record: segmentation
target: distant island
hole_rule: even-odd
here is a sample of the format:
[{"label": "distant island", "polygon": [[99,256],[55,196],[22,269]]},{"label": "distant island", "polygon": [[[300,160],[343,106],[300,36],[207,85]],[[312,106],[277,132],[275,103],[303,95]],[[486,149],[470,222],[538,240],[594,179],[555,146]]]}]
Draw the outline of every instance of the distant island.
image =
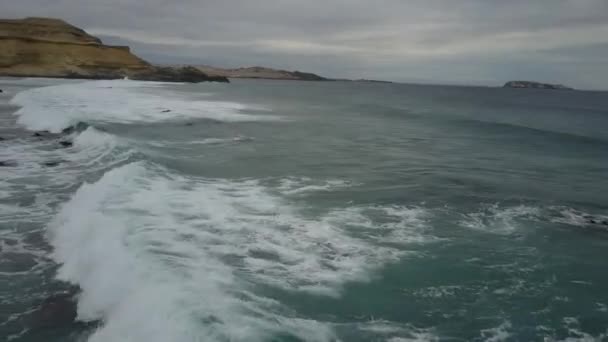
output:
[{"label": "distant island", "polygon": [[567,87],[561,84],[552,84],[544,83],[529,81],[510,81],[504,84],[503,88],[528,88],[539,89],[562,90],[574,90],[573,88]]},{"label": "distant island", "polygon": [[26,18],[24,19],[0,19],[0,76],[29,77],[77,78],[90,79],[118,79],[127,77],[134,80],[178,82],[195,82],[210,81],[229,82],[226,77],[215,75],[208,75],[200,70],[190,66],[172,67],[156,66],[133,54],[127,46],[114,46],[104,45],[99,38],[89,35],[85,31],[59,19],[45,18]]}]

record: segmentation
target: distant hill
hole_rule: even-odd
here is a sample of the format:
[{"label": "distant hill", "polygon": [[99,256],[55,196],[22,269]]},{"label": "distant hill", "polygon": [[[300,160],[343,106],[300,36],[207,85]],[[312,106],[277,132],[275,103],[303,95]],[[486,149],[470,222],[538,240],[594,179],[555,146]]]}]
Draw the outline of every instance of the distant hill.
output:
[{"label": "distant hill", "polygon": [[561,84],[551,84],[529,81],[509,81],[502,87],[509,88],[527,88],[540,89],[563,90],[573,90],[573,88],[567,87]]},{"label": "distant hill", "polygon": [[24,19],[0,19],[0,76],[77,78],[92,79],[115,79],[127,77],[132,79],[158,81],[197,82],[204,81],[228,81],[223,77],[211,77],[197,69],[186,67],[175,68],[155,66],[133,54],[127,46],[112,46],[104,45],[101,40],[62,20],[50,18],[26,18]]},{"label": "distant hill", "polygon": [[297,71],[288,71],[256,66],[232,69],[220,68],[209,66],[196,66],[196,68],[209,75],[222,76],[229,78],[241,78],[264,79],[287,80],[319,81],[327,81],[330,80],[317,74]]}]

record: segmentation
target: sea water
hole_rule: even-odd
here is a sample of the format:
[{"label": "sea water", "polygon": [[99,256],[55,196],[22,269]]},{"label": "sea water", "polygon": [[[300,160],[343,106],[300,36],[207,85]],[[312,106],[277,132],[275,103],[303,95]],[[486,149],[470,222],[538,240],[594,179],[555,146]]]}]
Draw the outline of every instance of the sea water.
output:
[{"label": "sea water", "polygon": [[[12,341],[127,341],[131,342],[204,341],[591,341],[608,339],[608,93],[388,84],[356,82],[239,81],[228,84],[177,84],[127,81],[79,81],[32,79],[7,79],[0,81],[0,162],[0,288],[0,338]],[[27,319],[50,295],[77,288],[77,321],[59,326],[35,326]]]}]

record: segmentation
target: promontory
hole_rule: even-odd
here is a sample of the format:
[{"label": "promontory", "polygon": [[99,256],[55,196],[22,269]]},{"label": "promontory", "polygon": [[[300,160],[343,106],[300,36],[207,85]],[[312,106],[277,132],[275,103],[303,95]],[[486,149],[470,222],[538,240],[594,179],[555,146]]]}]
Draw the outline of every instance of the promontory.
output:
[{"label": "promontory", "polygon": [[187,66],[173,67],[162,67],[153,65],[132,53],[128,46],[116,46],[104,45],[100,39],[60,19],[44,18],[27,18],[23,19],[0,19],[0,76],[29,77],[77,78],[90,79],[112,79],[127,78],[137,80],[180,82],[193,82],[212,81],[229,82],[226,77],[218,75],[210,75],[196,68]]},{"label": "promontory", "polygon": [[268,79],[275,80],[288,80],[311,81],[328,81],[331,80],[313,73],[297,71],[290,71],[257,66],[251,67],[236,68],[232,69],[215,67],[203,65],[196,66],[196,68],[210,75],[222,76],[230,78]]}]

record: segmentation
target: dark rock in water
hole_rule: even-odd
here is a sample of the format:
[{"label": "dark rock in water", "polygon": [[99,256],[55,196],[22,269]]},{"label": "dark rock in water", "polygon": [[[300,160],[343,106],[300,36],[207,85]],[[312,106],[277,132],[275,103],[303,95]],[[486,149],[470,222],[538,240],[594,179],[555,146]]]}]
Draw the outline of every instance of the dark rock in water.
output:
[{"label": "dark rock in water", "polygon": [[70,134],[74,132],[74,126],[70,126],[68,127],[63,129],[61,133],[64,134]]},{"label": "dark rock in water", "polygon": [[50,135],[50,132],[48,131],[38,131],[34,133],[33,136],[38,137],[44,137]]},{"label": "dark rock in water", "polygon": [[188,123],[186,123],[185,126],[192,126],[195,124],[191,122]]},{"label": "dark rock in water", "polygon": [[56,328],[72,324],[75,322],[77,315],[77,304],[75,298],[75,293],[70,292],[66,292],[53,295],[44,300],[40,305],[30,316],[28,320],[30,328],[38,329],[45,328]]},{"label": "dark rock in water", "polygon": [[12,167],[17,166],[17,163],[13,161],[0,161],[0,167]]},{"label": "dark rock in water", "polygon": [[59,165],[62,161],[49,161],[42,164],[45,166],[50,167],[55,167]]},{"label": "dark rock in water", "polygon": [[168,109],[167,109],[166,110],[162,110],[161,113],[167,113],[172,111]]},{"label": "dark rock in water", "polygon": [[70,126],[62,130],[62,134],[71,134],[75,132],[81,132],[87,129],[90,126],[86,123],[82,122],[78,122],[76,125]]},{"label": "dark rock in water", "polygon": [[4,141],[5,139],[6,138],[0,137],[0,141]]},{"label": "dark rock in water", "polygon": [[586,216],[585,217],[585,223],[589,225],[591,225],[591,227],[596,226],[594,227],[599,228],[599,226],[608,226],[608,220],[603,220],[605,219],[595,217],[588,215]]},{"label": "dark rock in water", "polygon": [[191,66],[177,67],[167,67],[153,66],[140,72],[136,72],[129,75],[129,78],[133,80],[148,81],[173,82],[186,82],[191,83],[208,82],[208,81],[229,83],[228,78],[221,76],[215,76],[209,75],[196,68]]},{"label": "dark rock in water", "polygon": [[74,144],[70,141],[60,141],[59,143],[62,147],[66,148],[74,146],[72,145]]},{"label": "dark rock in water", "polygon": [[0,93],[3,93],[3,91],[4,90],[0,89]]}]

